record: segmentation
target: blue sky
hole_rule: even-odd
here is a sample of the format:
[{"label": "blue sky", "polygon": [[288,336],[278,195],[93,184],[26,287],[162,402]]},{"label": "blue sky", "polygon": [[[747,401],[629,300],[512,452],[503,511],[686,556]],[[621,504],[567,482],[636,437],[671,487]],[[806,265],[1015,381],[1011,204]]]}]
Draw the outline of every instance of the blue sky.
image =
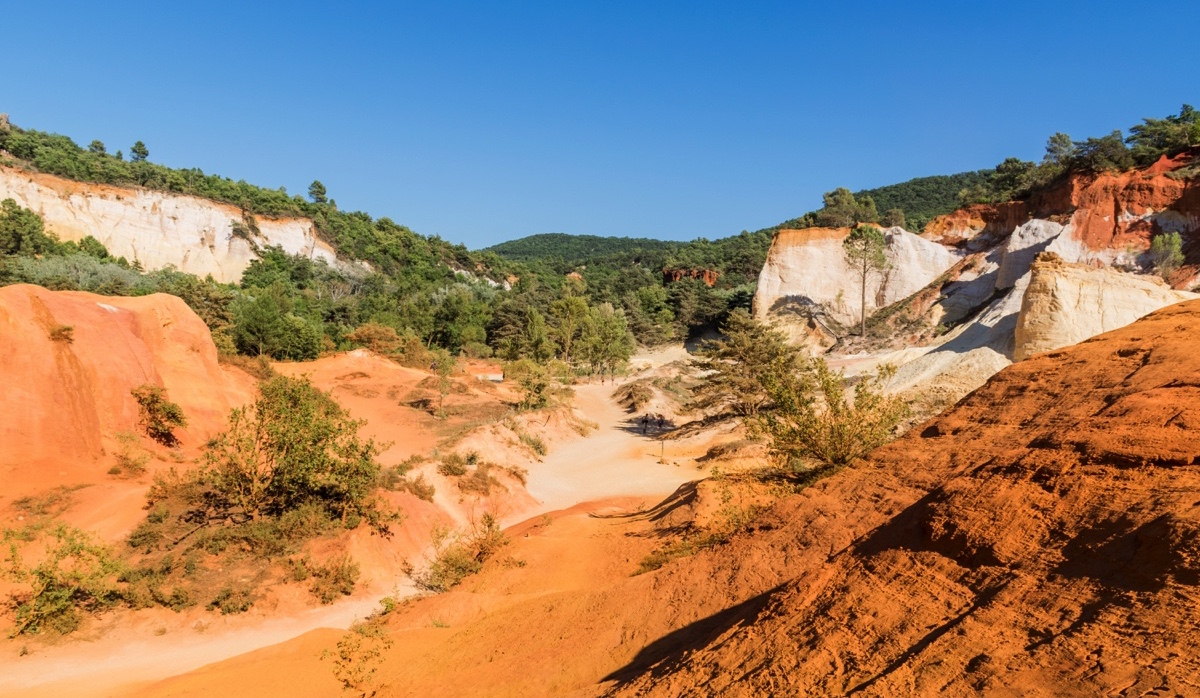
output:
[{"label": "blue sky", "polygon": [[323,181],[342,209],[361,209],[474,248],[541,231],[671,238],[720,237],[771,225],[819,206],[821,193],[839,186],[867,188],[919,176],[991,167],[1008,155],[1039,159],[1046,137],[1060,129],[1079,139],[1173,112],[1185,101],[1200,104],[1200,82],[1183,35],[1200,20],[1200,3],[1168,0],[1144,4],[1093,2],[572,2],[443,2],[148,3],[19,3],[2,11],[5,66],[0,82],[0,106],[18,125],[66,134],[83,144],[97,137],[114,150],[144,139],[154,160],[304,193],[314,177]]}]

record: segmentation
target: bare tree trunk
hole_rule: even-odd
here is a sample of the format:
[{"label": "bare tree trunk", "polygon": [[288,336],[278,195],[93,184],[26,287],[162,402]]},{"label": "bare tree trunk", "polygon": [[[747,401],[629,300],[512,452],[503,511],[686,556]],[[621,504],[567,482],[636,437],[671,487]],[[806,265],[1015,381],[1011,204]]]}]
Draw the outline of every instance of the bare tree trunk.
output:
[{"label": "bare tree trunk", "polygon": [[867,260],[864,256],[861,274],[860,325],[860,336],[865,338],[865,307],[866,285],[869,268]]}]

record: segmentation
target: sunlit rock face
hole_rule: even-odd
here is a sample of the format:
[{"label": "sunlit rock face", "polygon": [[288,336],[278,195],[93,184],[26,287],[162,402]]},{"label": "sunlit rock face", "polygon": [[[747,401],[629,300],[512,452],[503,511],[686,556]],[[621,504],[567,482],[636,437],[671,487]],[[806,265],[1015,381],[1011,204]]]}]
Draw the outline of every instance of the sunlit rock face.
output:
[{"label": "sunlit rock face", "polygon": [[0,200],[9,198],[42,216],[47,229],[65,241],[77,241],[91,234],[114,255],[137,261],[147,270],[170,266],[203,277],[210,274],[220,282],[238,282],[244,269],[257,257],[254,247],[278,246],[287,252],[333,263],[337,259],[332,247],[316,237],[312,221],[303,218],[257,219],[259,233],[248,239],[234,235],[233,223],[243,221],[239,208],[196,197],[149,190],[79,182],[0,166]]}]

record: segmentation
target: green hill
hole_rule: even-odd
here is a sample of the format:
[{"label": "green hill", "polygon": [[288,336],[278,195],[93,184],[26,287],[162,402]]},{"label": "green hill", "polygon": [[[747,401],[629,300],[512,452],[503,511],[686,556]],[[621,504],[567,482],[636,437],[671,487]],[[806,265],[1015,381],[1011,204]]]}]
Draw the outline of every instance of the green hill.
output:
[{"label": "green hill", "polygon": [[566,262],[580,262],[610,255],[640,251],[663,251],[677,248],[681,243],[653,239],[586,235],[573,235],[561,233],[546,233],[532,235],[501,243],[484,249],[507,259],[522,261],[541,259],[557,259]]}]

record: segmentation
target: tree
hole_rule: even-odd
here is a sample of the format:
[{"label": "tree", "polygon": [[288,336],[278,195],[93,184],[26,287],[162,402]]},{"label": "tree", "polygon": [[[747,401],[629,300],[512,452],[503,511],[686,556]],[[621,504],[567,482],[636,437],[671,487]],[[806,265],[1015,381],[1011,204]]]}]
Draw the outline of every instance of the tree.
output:
[{"label": "tree", "polygon": [[843,242],[843,250],[847,260],[859,278],[861,287],[860,336],[865,336],[866,304],[866,288],[870,276],[887,268],[888,262],[885,254],[886,246],[886,238],[880,230],[872,226],[857,226]]},{"label": "tree", "polygon": [[1075,154],[1075,144],[1067,133],[1057,132],[1048,139],[1045,149],[1044,163],[1065,167],[1070,163]]},{"label": "tree", "polygon": [[452,387],[452,377],[457,367],[457,363],[449,351],[436,347],[430,350],[433,356],[432,369],[438,377],[437,385],[439,394],[438,413],[438,418],[445,419],[446,415],[444,401]]},{"label": "tree", "polygon": [[772,403],[767,389],[776,374],[797,375],[806,369],[807,361],[800,348],[792,345],[781,331],[759,322],[743,309],[732,311],[722,327],[724,337],[719,340],[704,342],[692,363],[704,376],[703,381],[693,390],[693,406],[703,410],[729,411],[739,416],[752,418]]},{"label": "tree", "polygon": [[572,350],[581,332],[589,310],[586,300],[579,296],[570,295],[550,303],[550,313],[554,322],[552,333],[560,348],[562,360],[567,363],[571,362]]},{"label": "tree", "polygon": [[19,206],[12,198],[0,201],[0,256],[9,255],[35,256],[59,252],[59,244],[55,238],[45,232],[43,222],[40,216],[28,209]]},{"label": "tree", "polygon": [[782,465],[794,468],[798,458],[814,458],[827,466],[840,467],[864,456],[893,437],[896,428],[909,414],[908,406],[901,398],[885,394],[883,388],[895,371],[887,365],[874,376],[862,378],[854,387],[853,400],[847,401],[844,375],[829,368],[823,359],[816,359],[811,374],[798,376],[781,373],[771,375],[767,391],[775,406],[772,410],[761,412],[753,424],[755,430],[768,436],[772,454]]},{"label": "tree", "polygon": [[1150,256],[1156,272],[1166,280],[1184,263],[1184,256],[1182,250],[1182,240],[1179,232],[1168,232],[1154,237],[1151,244]]},{"label": "tree", "polygon": [[304,379],[277,376],[260,385],[260,396],[252,405],[231,411],[229,429],[217,437],[205,455],[205,478],[217,495],[219,510],[230,519],[243,520],[280,515],[308,504],[316,504],[351,528],[364,519],[380,530],[386,530],[386,517],[371,496],[381,468],[375,459],[380,450],[373,440],[360,441],[358,431],[364,422],[356,421],[328,395]]},{"label": "tree", "polygon": [[187,420],[180,406],[168,400],[164,388],[153,384],[144,384],[133,388],[130,392],[139,405],[140,417],[140,425],[151,438],[165,446],[175,446],[179,441],[172,430],[176,427],[186,427]]},{"label": "tree", "polygon": [[89,152],[96,155],[106,155],[106,146],[101,140],[93,140],[88,147]]},{"label": "tree", "polygon": [[328,202],[327,195],[327,191],[325,185],[318,180],[314,180],[310,185],[308,189],[308,194],[312,202],[318,204],[324,204]]},{"label": "tree", "polygon": [[583,326],[580,341],[583,357],[590,365],[593,373],[613,372],[616,367],[628,361],[635,347],[635,341],[622,310],[616,309],[609,303],[604,303],[591,309]]},{"label": "tree", "polygon": [[1120,130],[1115,130],[1108,135],[1098,138],[1089,138],[1084,142],[1076,145],[1076,150],[1073,165],[1086,172],[1098,172],[1110,170],[1123,171],[1131,168],[1134,164],[1133,158],[1126,146]]},{"label": "tree", "polygon": [[888,210],[883,216],[881,222],[884,227],[899,227],[904,228],[906,225],[906,217],[903,209],[898,208],[894,208]]},{"label": "tree", "polygon": [[858,199],[847,188],[839,188],[823,195],[824,208],[816,212],[816,222],[820,225],[826,227],[853,227],[865,222],[876,222],[879,218],[873,198],[865,195]]},{"label": "tree", "polygon": [[1191,105],[1183,104],[1179,114],[1160,119],[1146,118],[1143,123],[1130,128],[1130,135],[1127,141],[1131,147],[1131,154],[1139,164],[1148,165],[1164,154],[1173,155],[1191,146],[1200,144],[1200,117]]},{"label": "tree", "polygon": [[130,158],[131,162],[143,162],[148,159],[149,153],[147,146],[143,142],[139,140],[131,147],[130,154]]},{"label": "tree", "polygon": [[544,363],[553,357],[554,347],[544,316],[533,306],[529,306],[525,312],[525,324],[521,344],[521,353],[527,357],[538,363]]}]

